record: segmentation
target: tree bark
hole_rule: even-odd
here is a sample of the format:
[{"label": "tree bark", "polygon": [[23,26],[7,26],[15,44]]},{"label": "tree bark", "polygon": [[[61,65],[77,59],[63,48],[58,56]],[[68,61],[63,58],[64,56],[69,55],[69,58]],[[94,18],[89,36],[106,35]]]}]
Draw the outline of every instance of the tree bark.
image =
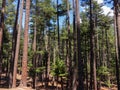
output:
[{"label": "tree bark", "polygon": [[69,8],[70,10],[69,5],[69,0],[66,0],[67,8],[67,25],[68,39],[68,46],[67,50],[68,48],[67,52],[68,50],[67,55],[68,53],[67,57],[68,56],[67,60],[67,64],[68,78],[68,88],[67,86],[68,89],[72,88],[72,85],[71,84],[72,80],[70,79],[72,79],[71,75],[72,77],[71,73],[72,75],[71,71],[72,73],[71,68],[71,64],[72,66],[71,62],[72,64],[71,59],[71,46],[70,33],[70,19]]},{"label": "tree bark", "polygon": [[115,28],[116,44],[116,47],[115,45],[116,51],[116,76],[117,82],[118,90],[120,90],[120,79],[119,76],[120,78],[119,74],[120,76],[119,71],[120,65],[119,67],[120,61],[120,13],[118,11],[118,6],[117,8],[118,4],[117,6],[117,0],[114,0],[114,13],[115,11],[114,18],[114,23],[115,25],[114,24]]},{"label": "tree bark", "polygon": [[96,77],[96,66],[95,53],[95,46],[94,42],[95,36],[94,23],[93,18],[93,14],[92,1],[94,0],[90,0],[90,90],[94,90],[92,89],[97,90],[97,86]]},{"label": "tree bark", "polygon": [[23,69],[22,74],[21,81],[20,85],[23,86],[25,86],[26,88],[27,84],[27,66],[28,52],[28,37],[29,23],[30,9],[30,0],[26,0],[26,10],[25,23],[24,37],[24,41],[23,52],[22,65],[22,71]]},{"label": "tree bark", "polygon": [[13,81],[13,73],[14,65],[15,55],[16,47],[17,35],[17,31],[18,27],[17,29],[18,22],[19,8],[20,0],[18,0],[17,6],[17,10],[15,20],[13,31],[12,42],[12,53],[10,61],[10,66],[9,79],[9,88],[12,87]]},{"label": "tree bark", "polygon": [[74,49],[73,47],[74,55],[73,57],[74,61],[74,69],[73,73],[74,71],[73,76],[72,89],[75,90],[77,90],[77,58],[76,60],[77,54],[77,39],[76,35],[77,37],[76,26],[76,22],[75,18],[76,20],[75,15],[75,0],[73,0],[73,30],[74,44]]},{"label": "tree bark", "polygon": [[76,0],[76,20],[77,24],[76,22],[77,26],[76,24],[77,28],[77,45],[78,59],[78,83],[77,90],[84,90],[84,77],[83,64],[83,60],[81,58],[81,43],[80,30],[80,17],[79,13],[80,15],[79,10],[79,0]]},{"label": "tree bark", "polygon": [[16,82],[17,68],[18,58],[19,54],[20,42],[20,38],[21,32],[22,24],[23,10],[24,0],[21,1],[20,15],[20,19],[18,28],[17,39],[16,48],[15,55],[14,64],[13,77],[13,82],[12,87],[15,88],[16,86]]}]

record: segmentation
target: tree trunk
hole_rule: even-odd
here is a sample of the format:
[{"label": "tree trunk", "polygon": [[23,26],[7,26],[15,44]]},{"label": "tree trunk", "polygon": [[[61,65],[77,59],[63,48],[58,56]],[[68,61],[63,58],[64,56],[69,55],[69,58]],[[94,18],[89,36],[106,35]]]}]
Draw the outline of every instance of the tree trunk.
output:
[{"label": "tree trunk", "polygon": [[47,46],[48,50],[48,56],[47,69],[47,77],[49,81],[50,68],[50,61],[51,55],[50,50],[51,48],[50,39],[51,41],[50,36],[50,29],[49,27],[48,34],[49,32],[48,41],[48,48]]},{"label": "tree trunk", "polygon": [[78,85],[77,90],[84,90],[84,77],[83,64],[83,60],[81,58],[81,44],[80,31],[80,17],[79,13],[80,15],[79,10],[79,0],[76,0],[76,20],[77,24],[76,22],[77,26],[76,24],[77,28],[77,44],[78,58]]},{"label": "tree trunk", "polygon": [[72,75],[71,70],[71,64],[72,66],[71,61],[71,46],[70,33],[70,19],[69,8],[70,10],[69,5],[69,0],[66,0],[67,8],[67,25],[68,39],[68,46],[67,50],[68,48],[67,52],[68,50],[67,55],[68,57],[67,62],[67,66],[68,70],[67,68],[68,72],[68,87],[67,88],[69,89],[73,86],[71,84],[72,80],[70,79],[72,79],[71,75],[72,77],[71,73]]},{"label": "tree trunk", "polygon": [[36,33],[37,35],[36,30],[36,21],[35,19],[34,26],[34,33],[33,46],[33,51],[36,52]]},{"label": "tree trunk", "polygon": [[120,60],[120,13],[118,13],[118,6],[117,8],[118,4],[117,6],[117,0],[114,0],[114,11],[115,13],[114,18],[114,22],[115,26],[114,24],[115,32],[116,41],[115,39],[116,43],[115,47],[116,51],[116,76],[117,82],[118,90],[120,90],[120,81],[119,74],[120,76],[119,71],[120,66],[119,68]]},{"label": "tree trunk", "polygon": [[26,87],[27,85],[27,66],[28,52],[28,37],[29,23],[30,9],[30,0],[26,0],[26,10],[25,23],[24,37],[24,41],[23,52],[22,65],[22,69],[23,71],[22,70],[21,84],[19,85],[24,86]]},{"label": "tree trunk", "polygon": [[67,78],[67,82],[66,89],[69,89],[69,81],[70,83],[69,78],[70,80],[69,75],[69,54],[68,56],[69,49],[68,51],[69,47],[68,49],[69,45],[68,44],[68,39],[66,39],[66,62],[67,68],[66,66],[68,75]]},{"label": "tree trunk", "polygon": [[[54,45],[55,47],[53,49],[53,63],[55,66],[56,58],[56,46],[55,39],[56,41],[55,36],[55,25],[54,27]],[[53,87],[54,86],[55,80],[55,76],[53,76],[53,81],[52,79],[53,83]]]},{"label": "tree trunk", "polygon": [[9,80],[9,88],[12,87],[13,81],[13,74],[14,66],[15,54],[16,48],[17,34],[17,26],[18,22],[19,8],[20,0],[18,0],[17,7],[17,11],[16,15],[15,20],[13,31],[12,44],[12,53],[10,61],[10,67]]},{"label": "tree trunk", "polygon": [[87,49],[87,35],[85,33],[85,49],[84,53],[85,57],[84,55],[85,59],[85,73],[86,77],[85,75],[86,81],[86,89],[84,90],[88,90],[88,69],[87,65],[88,61],[86,60],[88,60],[87,55],[88,57],[87,53],[88,55],[87,51],[86,47]]},{"label": "tree trunk", "polygon": [[15,88],[16,86],[16,82],[17,68],[18,58],[20,45],[20,38],[21,32],[22,24],[23,10],[24,0],[22,0],[21,3],[20,14],[20,18],[18,30],[17,37],[16,49],[15,54],[14,64],[13,77],[13,82],[12,87]]},{"label": "tree trunk", "polygon": [[[35,22],[34,27],[34,33],[33,46],[34,55],[33,58],[33,66],[34,70],[36,70],[36,63],[37,65],[36,60],[36,19],[35,21],[34,24]],[[36,72],[35,72],[33,78],[33,87],[35,90],[36,86]],[[37,56],[38,58],[38,55]]]},{"label": "tree trunk", "polygon": [[90,90],[94,90],[92,89],[97,90],[97,86],[96,77],[96,66],[95,53],[95,49],[94,51],[95,47],[94,43],[95,35],[94,25],[93,16],[93,11],[92,4],[92,0],[90,0]]},{"label": "tree trunk", "polygon": [[[58,30],[58,51],[60,47],[60,33],[59,33],[59,0],[57,0],[57,30]],[[58,53],[59,53],[59,52]],[[58,54],[59,55],[59,54]]]},{"label": "tree trunk", "polygon": [[73,76],[72,89],[75,90],[77,90],[77,58],[76,60],[77,52],[77,40],[76,42],[77,38],[76,40],[77,36],[76,38],[77,34],[76,29],[75,16],[75,0],[73,0],[73,30],[74,44],[74,49],[73,47],[74,55],[73,57],[74,61],[74,69],[73,73],[74,71]]},{"label": "tree trunk", "polygon": [[0,83],[1,81],[2,68],[2,44],[3,40],[2,42],[3,38],[4,26],[4,14],[5,10],[6,0],[2,0],[2,6],[1,15],[0,28]]}]

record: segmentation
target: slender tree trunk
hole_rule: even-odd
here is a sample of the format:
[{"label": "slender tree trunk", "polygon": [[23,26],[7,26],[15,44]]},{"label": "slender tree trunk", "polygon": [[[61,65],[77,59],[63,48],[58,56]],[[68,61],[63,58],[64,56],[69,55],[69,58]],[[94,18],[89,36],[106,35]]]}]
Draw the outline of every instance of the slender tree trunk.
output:
[{"label": "slender tree trunk", "polygon": [[[54,26],[54,40],[53,38],[54,42],[53,55],[53,63],[55,66],[56,58],[56,44],[55,39],[56,41],[55,36],[55,24]],[[53,77],[53,87],[55,82],[55,77]]]},{"label": "slender tree trunk", "polygon": [[15,54],[16,48],[17,34],[17,30],[18,20],[19,10],[20,0],[18,0],[17,6],[17,10],[15,20],[13,31],[12,44],[12,54],[10,62],[10,67],[9,80],[9,87],[12,87],[13,81],[13,72],[14,66]]},{"label": "slender tree trunk", "polygon": [[120,65],[119,67],[120,61],[120,13],[118,13],[118,9],[117,5],[118,7],[117,2],[118,4],[117,0],[114,0],[114,10],[115,14],[114,17],[114,21],[115,25],[113,26],[115,26],[115,30],[116,42],[116,48],[115,46],[116,50],[116,74],[117,82],[118,90],[120,90],[120,78],[119,74],[120,76],[119,71]]},{"label": "slender tree trunk", "polygon": [[72,88],[73,90],[77,90],[77,58],[76,60],[77,54],[77,39],[76,35],[77,37],[76,26],[75,13],[75,0],[73,0],[73,30],[74,44],[74,49],[73,47],[74,55],[73,57],[74,61],[74,70],[73,77]]},{"label": "slender tree trunk", "polygon": [[[36,51],[37,45],[36,47],[37,41],[37,26],[36,17],[34,20],[34,35],[32,36],[34,36],[33,40],[33,44],[32,48],[34,53],[33,58],[33,62],[32,60],[33,67],[35,71],[33,75],[33,79],[32,86],[33,84],[33,89],[36,89],[37,82],[36,78],[37,80],[36,76],[37,77],[36,69],[38,65],[39,66],[41,63],[40,61],[39,63],[38,59],[40,55],[36,53]],[[37,4],[38,0],[35,0],[35,6],[36,4],[35,9],[35,14],[37,17]],[[36,62],[38,61],[38,63]]]},{"label": "slender tree trunk", "polygon": [[[95,64],[96,67],[94,68],[98,69],[99,65],[99,49],[98,48],[99,46],[98,41],[99,43],[98,38],[98,32],[96,30],[97,34],[96,32],[95,43],[95,49],[96,47],[95,52],[95,57],[96,61],[95,63],[96,65]],[[98,80],[95,80],[97,84],[100,83],[96,81]],[[97,89],[99,90],[99,87],[97,85]],[[95,74],[97,78],[96,70],[95,73]],[[95,23],[97,23],[96,21]],[[97,26],[96,25],[96,27],[97,27]]]},{"label": "slender tree trunk", "polygon": [[70,89],[68,88],[69,86],[68,87],[69,80],[69,58],[68,51],[69,53],[68,47],[69,47],[68,43],[68,39],[66,39],[66,59],[67,71],[68,75],[67,78],[67,82],[66,89]]},{"label": "slender tree trunk", "polygon": [[57,24],[58,36],[58,51],[60,47],[60,39],[59,26],[59,0],[57,0]]},{"label": "slender tree trunk", "polygon": [[87,54],[87,48],[86,50],[87,46],[87,35],[85,35],[85,52],[84,50],[85,54],[84,52],[85,57],[84,55],[85,59],[85,73],[86,77],[85,75],[86,81],[86,89],[84,90],[88,90],[88,71],[87,62],[88,64],[87,59],[88,61]]},{"label": "slender tree trunk", "polygon": [[77,26],[76,24],[77,28],[77,44],[78,58],[78,85],[77,90],[84,90],[84,78],[83,65],[83,60],[81,58],[81,44],[80,31],[80,17],[79,13],[80,15],[79,10],[79,0],[76,0],[76,18]]},{"label": "slender tree trunk", "polygon": [[33,46],[32,47],[34,52],[36,52],[36,33],[37,35],[36,30],[36,21],[35,19],[34,26],[34,33]]},{"label": "slender tree trunk", "polygon": [[24,41],[23,52],[22,65],[22,69],[23,71],[22,70],[21,84],[19,85],[24,86],[26,87],[27,85],[27,66],[28,52],[28,37],[29,23],[30,9],[30,0],[26,0],[26,10],[25,23],[24,37]]},{"label": "slender tree trunk", "polygon": [[118,19],[116,19],[117,21],[116,25],[117,23],[117,36],[118,40],[117,38],[118,42],[118,47],[119,59],[119,63],[120,61],[120,13],[118,11],[118,9],[116,10],[117,14],[116,18]]},{"label": "slender tree trunk", "polygon": [[[33,66],[36,71],[36,63],[37,65],[36,60],[36,21],[35,19],[34,29],[34,33],[33,46],[34,55],[33,58]],[[36,86],[36,73],[35,71],[33,78],[33,87],[35,90]],[[37,54],[37,56],[38,56],[38,55]]]},{"label": "slender tree trunk", "polygon": [[116,27],[114,33],[115,31],[115,36],[116,40],[115,38],[116,43],[115,41],[115,46],[116,54],[115,52],[116,56],[115,54],[116,58],[116,76],[118,89],[119,90],[120,89],[119,85],[120,87],[119,74],[119,62],[118,49],[117,36],[117,34]]},{"label": "slender tree trunk", "polygon": [[94,54],[93,49],[94,51],[93,46],[93,42],[94,44],[93,39],[94,41],[93,36],[93,26],[92,22],[93,24],[92,17],[92,0],[90,0],[90,90],[94,89],[93,88],[93,64]]},{"label": "slender tree trunk", "polygon": [[65,57],[64,52],[64,48],[65,44],[64,46],[65,42],[64,41],[66,40],[62,39],[62,43],[61,48],[62,49],[61,52],[62,53],[61,58],[62,59],[64,60]]},{"label": "slender tree trunk", "polygon": [[48,57],[47,68],[48,68],[47,71],[47,77],[49,81],[50,68],[50,55],[51,57],[50,48],[51,48],[50,41],[51,40],[50,37],[50,27],[49,29],[48,33],[49,31],[48,42],[48,48],[47,46],[48,50]]},{"label": "slender tree trunk", "polygon": [[46,31],[47,34],[47,31],[49,32],[48,33],[49,35],[45,34],[47,35],[45,36],[46,40],[46,53],[47,51],[46,55],[46,59],[45,64],[46,68],[45,75],[45,88],[47,89],[48,84],[49,80],[50,66],[50,46],[51,48],[50,43],[50,36],[49,38],[50,34],[49,28],[48,30]]},{"label": "slender tree trunk", "polygon": [[94,37],[94,41],[93,39],[94,43],[93,45],[95,46],[93,46],[94,50],[94,60],[93,64],[94,64],[93,68],[94,80],[94,90],[97,90],[97,80],[96,67],[97,56],[96,49],[95,50],[97,42],[96,41],[96,36],[95,38],[96,34],[96,31],[97,23],[94,17],[94,21],[93,25],[94,23],[93,31],[94,35],[93,33]]},{"label": "slender tree trunk", "polygon": [[94,90],[92,89],[97,90],[97,86],[96,77],[96,63],[95,56],[95,52],[94,47],[95,49],[94,45],[95,46],[94,44],[95,32],[94,28],[93,15],[92,0],[90,0],[90,90]]},{"label": "slender tree trunk", "polygon": [[97,31],[96,38],[96,50],[97,48],[96,52],[97,56],[96,60],[97,60],[96,67],[97,69],[100,65],[100,61],[99,63],[100,59],[99,54],[100,56],[99,47],[99,36]]},{"label": "slender tree trunk", "polygon": [[21,33],[22,23],[23,12],[23,8],[24,0],[22,0],[21,3],[20,14],[20,18],[18,30],[17,37],[16,49],[15,54],[14,64],[13,77],[13,82],[12,87],[15,88],[16,86],[16,82],[17,68],[18,58],[20,45],[20,37]]},{"label": "slender tree trunk", "polygon": [[0,28],[0,83],[1,81],[2,68],[2,44],[3,40],[2,42],[3,38],[4,26],[4,16],[5,10],[6,0],[2,0],[2,6],[1,15]]},{"label": "slender tree trunk", "polygon": [[[34,52],[33,61],[33,70],[36,70],[37,65],[36,64],[38,63],[36,62],[37,60],[38,55],[35,53]],[[32,81],[33,79],[32,86],[34,90],[36,87],[36,72],[33,73]]]},{"label": "slender tree trunk", "polygon": [[66,0],[67,8],[67,24],[68,38],[68,51],[67,49],[68,53],[67,52],[68,56],[67,54],[68,58],[67,60],[68,74],[68,87],[66,88],[70,89],[72,85],[71,84],[72,80],[70,79],[72,79],[71,75],[72,77],[71,73],[72,75],[71,70],[71,64],[72,66],[71,61],[71,46],[70,33],[70,20],[69,7],[69,0]]}]

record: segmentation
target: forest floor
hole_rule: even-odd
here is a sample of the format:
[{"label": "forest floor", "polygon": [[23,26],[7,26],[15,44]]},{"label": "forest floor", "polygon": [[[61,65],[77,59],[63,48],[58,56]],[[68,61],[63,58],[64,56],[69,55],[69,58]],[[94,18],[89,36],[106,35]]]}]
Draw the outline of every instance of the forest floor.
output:
[{"label": "forest floor", "polygon": [[[28,87],[22,88],[18,87],[16,88],[9,89],[5,88],[0,88],[0,90],[35,90],[33,89]],[[106,87],[101,87],[101,89],[99,90],[117,90],[117,88],[112,88],[110,89]],[[36,90],[45,90],[47,89],[42,88],[40,88],[38,89]],[[52,89],[48,88],[47,90],[56,90],[56,89]],[[62,89],[57,89],[59,90],[60,90]]]},{"label": "forest floor", "polygon": [[[2,76],[2,81],[0,85],[0,90],[34,90],[36,89],[33,89],[31,88],[32,84],[32,79],[28,77],[28,87],[20,87],[9,89],[8,88],[8,78],[5,77],[5,75]],[[48,85],[47,89],[44,88],[45,85],[42,85],[46,83],[43,83],[39,82],[38,84],[37,82],[37,89],[36,90],[61,90],[61,85],[59,82],[57,85],[55,81],[54,85],[54,87],[50,81],[48,84]],[[116,86],[111,87],[113,88],[103,87],[102,86],[100,90],[117,90]],[[21,77],[20,75],[17,75],[17,84],[19,85]],[[65,88],[64,90],[66,90]],[[57,87],[56,88],[56,86],[57,86]],[[58,86],[58,89],[57,88]]]},{"label": "forest floor", "polygon": [[[19,87],[10,89],[4,88],[0,88],[0,90],[36,90],[31,88],[30,87],[26,87],[22,88],[23,87]],[[110,89],[106,87],[101,87],[101,89],[99,90],[117,90],[117,88],[112,88]],[[42,88],[40,88],[38,89],[37,90],[45,90],[47,89]],[[49,89],[46,90],[57,90],[55,89],[47,88]],[[59,90],[60,90],[62,89],[57,89]]]}]

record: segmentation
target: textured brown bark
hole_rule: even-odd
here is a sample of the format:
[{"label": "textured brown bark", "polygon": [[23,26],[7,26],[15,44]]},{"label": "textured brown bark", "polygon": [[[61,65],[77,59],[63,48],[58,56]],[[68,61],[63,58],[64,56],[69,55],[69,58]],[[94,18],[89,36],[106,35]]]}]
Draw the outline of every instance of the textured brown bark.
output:
[{"label": "textured brown bark", "polygon": [[76,58],[77,50],[77,40],[76,42],[77,38],[76,40],[77,36],[76,28],[75,19],[75,0],[73,0],[73,30],[74,44],[74,49],[73,47],[74,54],[74,58],[73,56],[74,62],[74,70],[73,77],[72,88],[73,90],[77,90],[77,62]]},{"label": "textured brown bark", "polygon": [[83,60],[81,58],[81,43],[80,30],[80,19],[79,6],[79,0],[76,0],[76,20],[77,24],[76,22],[77,30],[77,50],[78,54],[77,52],[78,56],[77,54],[78,58],[78,83],[77,90],[84,90],[84,79],[83,66]]},{"label": "textured brown bark", "polygon": [[49,32],[48,41],[48,48],[47,46],[48,50],[48,56],[47,69],[47,77],[49,80],[50,68],[50,59],[51,55],[50,50],[51,47],[50,42],[51,38],[50,40],[50,29],[47,31]]},{"label": "textured brown bark", "polygon": [[117,11],[117,18],[116,16],[117,20],[116,18],[117,22],[116,25],[117,23],[117,30],[118,40],[118,44],[119,56],[119,60],[120,58],[120,14],[117,9],[116,13]]},{"label": "textured brown bark", "polygon": [[48,52],[48,56],[47,69],[47,75],[48,81],[49,79],[50,75],[49,77],[50,73],[50,51]]},{"label": "textured brown bark", "polygon": [[5,10],[6,0],[2,0],[2,6],[1,15],[0,28],[0,79],[1,81],[2,68],[2,41],[3,37],[4,25],[4,16]]},{"label": "textured brown bark", "polygon": [[117,33],[116,22],[116,18],[115,20],[116,16],[114,16],[114,24],[115,22],[114,27],[115,39],[115,46],[116,54],[115,52],[116,56],[115,54],[116,58],[116,76],[117,82],[118,90],[120,89],[119,84],[120,86],[119,81],[119,60],[118,49],[118,45],[117,40],[118,42],[117,37]]},{"label": "textured brown bark", "polygon": [[97,57],[97,53],[94,51],[96,51],[95,47],[96,48],[95,46],[97,42],[95,41],[96,39],[95,35],[96,37],[96,26],[97,28],[96,23],[97,23],[94,17],[94,24],[93,22],[94,27],[93,25],[93,32],[94,38],[93,42],[94,40],[93,48],[94,56],[93,61],[94,59],[93,63],[94,67],[93,65],[93,74],[94,80],[93,78],[94,82],[94,90],[97,90],[97,79],[96,76],[97,78],[96,71],[96,63]]},{"label": "textured brown bark", "polygon": [[[96,69],[98,69],[99,65],[99,50],[98,46],[99,48],[98,37],[98,33],[96,33],[95,36],[95,71],[94,69],[95,76],[94,81],[95,79],[95,83],[97,83],[96,88],[99,90],[98,83],[100,82],[97,82],[96,76],[97,78]],[[95,22],[95,29],[97,29],[96,23],[98,22]],[[96,30],[95,30],[96,32],[98,31]]]},{"label": "textured brown bark", "polygon": [[17,26],[18,22],[19,8],[20,0],[18,0],[17,7],[16,15],[15,20],[13,31],[12,42],[12,53],[10,61],[10,65],[9,78],[9,86],[11,89],[13,82],[13,72],[14,66],[15,52],[16,48],[17,34]]},{"label": "textured brown bark", "polygon": [[[55,66],[56,58],[56,46],[55,39],[56,41],[55,36],[55,24],[54,27],[54,36],[53,41],[54,39],[54,45],[55,47],[53,49],[53,63]],[[53,87],[55,82],[55,77],[54,76],[52,80],[53,82]],[[64,51],[64,50],[63,49],[63,51]],[[64,57],[64,54],[63,55]]]},{"label": "textured brown bark", "polygon": [[96,66],[95,53],[95,43],[94,45],[95,41],[94,43],[95,37],[95,29],[94,31],[95,26],[94,28],[93,14],[92,1],[94,0],[90,0],[90,90],[94,90],[92,89],[97,90],[97,86],[96,77]]},{"label": "textured brown bark", "polygon": [[26,10],[25,23],[24,37],[24,41],[23,52],[22,65],[22,74],[21,81],[20,85],[23,86],[25,86],[26,88],[27,84],[27,67],[28,53],[28,35],[29,23],[30,9],[30,0],[26,0]]},{"label": "textured brown bark", "polygon": [[23,10],[24,0],[21,1],[20,15],[20,19],[18,29],[17,37],[16,48],[15,55],[14,64],[13,77],[13,82],[12,87],[15,88],[16,86],[16,82],[17,68],[18,58],[19,54],[20,42],[20,38],[21,32],[22,24]]},{"label": "textured brown bark", "polygon": [[114,13],[115,13],[114,17],[114,21],[115,25],[113,26],[115,26],[115,30],[116,42],[116,48],[115,46],[116,50],[116,76],[117,82],[118,90],[120,90],[120,76],[119,72],[120,72],[119,70],[120,66],[119,67],[120,61],[120,13],[118,9],[118,4],[117,0],[114,0]]},{"label": "textured brown bark", "polygon": [[36,49],[36,19],[35,21],[34,24],[35,22],[34,27],[34,33],[33,46],[33,50],[35,53]]},{"label": "textured brown bark", "polygon": [[69,0],[66,0],[67,8],[67,25],[68,39],[68,46],[67,50],[68,48],[67,52],[68,50],[67,54],[68,58],[67,59],[67,65],[68,77],[68,81],[67,79],[68,83],[67,88],[69,89],[73,86],[71,85],[72,79],[71,81],[72,77],[71,73],[72,75],[71,70],[71,62],[72,64],[71,59],[71,46],[70,33],[70,19],[69,8],[70,10],[69,5]]},{"label": "textured brown bark", "polygon": [[68,39],[66,39],[66,59],[67,71],[68,74],[67,78],[67,82],[66,89],[69,89],[69,85],[68,87],[69,81],[69,57],[68,52],[69,52],[68,48],[69,50]]}]

